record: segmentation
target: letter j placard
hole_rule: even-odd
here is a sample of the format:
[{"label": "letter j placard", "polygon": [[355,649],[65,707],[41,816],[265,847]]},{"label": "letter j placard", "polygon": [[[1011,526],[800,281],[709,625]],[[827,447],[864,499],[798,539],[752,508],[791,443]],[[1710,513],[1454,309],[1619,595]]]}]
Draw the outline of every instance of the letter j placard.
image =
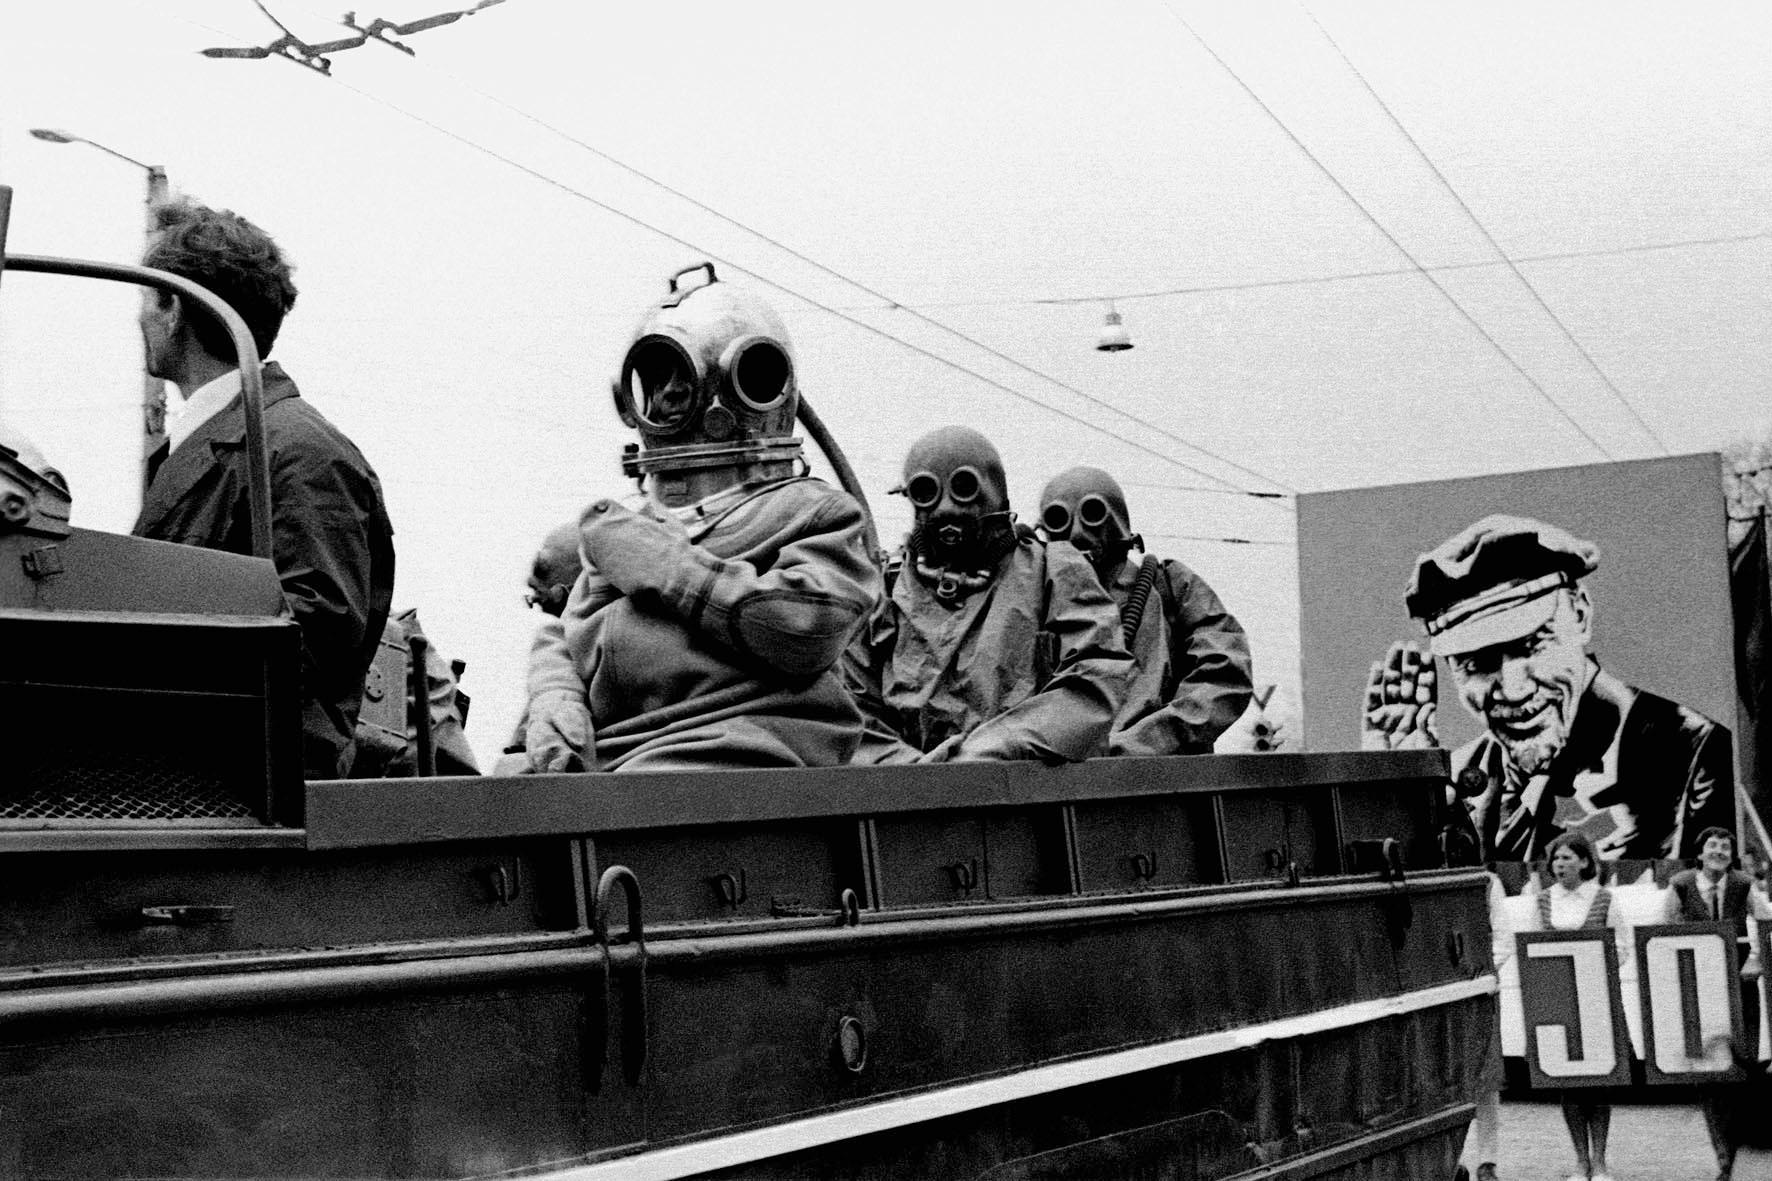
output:
[{"label": "letter j placard", "polygon": [[1617,954],[1610,929],[1521,933],[1516,938],[1529,1073],[1532,1087],[1561,1088],[1628,1084],[1630,1080],[1630,1047],[1618,982]]}]

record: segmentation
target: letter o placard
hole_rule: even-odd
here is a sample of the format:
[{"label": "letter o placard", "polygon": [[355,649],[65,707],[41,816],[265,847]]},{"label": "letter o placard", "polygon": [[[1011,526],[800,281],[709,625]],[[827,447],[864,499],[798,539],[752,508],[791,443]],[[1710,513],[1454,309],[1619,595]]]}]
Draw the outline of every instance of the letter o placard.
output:
[{"label": "letter o placard", "polygon": [[1641,927],[1635,931],[1646,1054],[1646,1081],[1651,1084],[1738,1081],[1744,1077],[1735,1052],[1743,1037],[1740,986],[1733,925],[1729,923],[1702,923]]}]

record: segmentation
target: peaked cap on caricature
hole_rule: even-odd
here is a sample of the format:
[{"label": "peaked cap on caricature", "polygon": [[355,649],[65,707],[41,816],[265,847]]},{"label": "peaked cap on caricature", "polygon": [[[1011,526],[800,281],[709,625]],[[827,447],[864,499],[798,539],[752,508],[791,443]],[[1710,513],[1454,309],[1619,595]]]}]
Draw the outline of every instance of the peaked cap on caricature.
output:
[{"label": "peaked cap on caricature", "polygon": [[1563,529],[1529,518],[1498,514],[1484,517],[1418,559],[1404,596],[1408,613],[1424,625],[1434,655],[1450,657],[1520,638],[1537,630],[1555,614],[1558,601],[1556,594],[1597,569],[1600,551],[1593,543],[1575,538]]}]

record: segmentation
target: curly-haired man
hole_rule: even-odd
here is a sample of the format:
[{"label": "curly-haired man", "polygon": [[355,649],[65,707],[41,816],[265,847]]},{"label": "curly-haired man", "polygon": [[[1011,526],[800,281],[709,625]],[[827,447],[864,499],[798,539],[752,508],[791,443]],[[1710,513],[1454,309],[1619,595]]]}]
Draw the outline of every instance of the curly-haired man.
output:
[{"label": "curly-haired man", "polygon": [[[352,442],[302,398],[278,364],[263,366],[265,431],[271,479],[273,559],[302,638],[303,762],[307,778],[335,778],[347,772],[364,677],[389,612],[394,568],[392,533],[377,476]],[[174,295],[144,288],[140,322],[150,374],[177,385],[183,403],[168,414],[167,443],[149,459],[149,487],[134,532],[141,537],[240,553],[252,552],[240,373],[230,336],[218,321]],[[221,298],[245,320],[262,358],[269,353],[296,295],[289,264],[268,234],[232,212],[181,201],[162,206],[143,264],[187,278]]]}]

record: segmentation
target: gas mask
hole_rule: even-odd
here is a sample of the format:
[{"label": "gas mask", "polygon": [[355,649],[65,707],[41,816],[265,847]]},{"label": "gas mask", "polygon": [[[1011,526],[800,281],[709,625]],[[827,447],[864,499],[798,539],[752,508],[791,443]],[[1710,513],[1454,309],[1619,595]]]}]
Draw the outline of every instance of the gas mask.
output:
[{"label": "gas mask", "polygon": [[1013,516],[1009,510],[1003,465],[996,450],[981,434],[968,428],[955,426],[934,431],[914,444],[905,461],[902,491],[911,502],[917,521],[909,545],[916,575],[932,586],[938,600],[952,604],[989,584],[1001,559],[1015,544]]},{"label": "gas mask", "polygon": [[1082,466],[1069,469],[1050,481],[1041,496],[1041,529],[1050,541],[1068,541],[1085,555],[1104,582],[1117,571],[1133,547],[1143,548],[1142,538],[1131,532],[1124,493],[1111,475],[1097,468]]},{"label": "gas mask", "polygon": [[28,439],[0,423],[0,533],[29,532],[47,536],[64,537],[68,535],[71,501],[64,478],[46,463],[42,455]]},{"label": "gas mask", "polygon": [[[638,479],[651,478],[653,492],[665,504],[677,508],[732,486],[789,477],[800,458],[800,441],[791,435],[799,402],[795,368],[785,325],[773,309],[752,293],[717,280],[711,262],[677,272],[670,280],[670,291],[639,323],[613,386],[616,409],[624,424],[639,431],[643,442],[624,448],[623,473]],[[685,276],[705,269],[708,281],[697,286],[679,286]]]}]

